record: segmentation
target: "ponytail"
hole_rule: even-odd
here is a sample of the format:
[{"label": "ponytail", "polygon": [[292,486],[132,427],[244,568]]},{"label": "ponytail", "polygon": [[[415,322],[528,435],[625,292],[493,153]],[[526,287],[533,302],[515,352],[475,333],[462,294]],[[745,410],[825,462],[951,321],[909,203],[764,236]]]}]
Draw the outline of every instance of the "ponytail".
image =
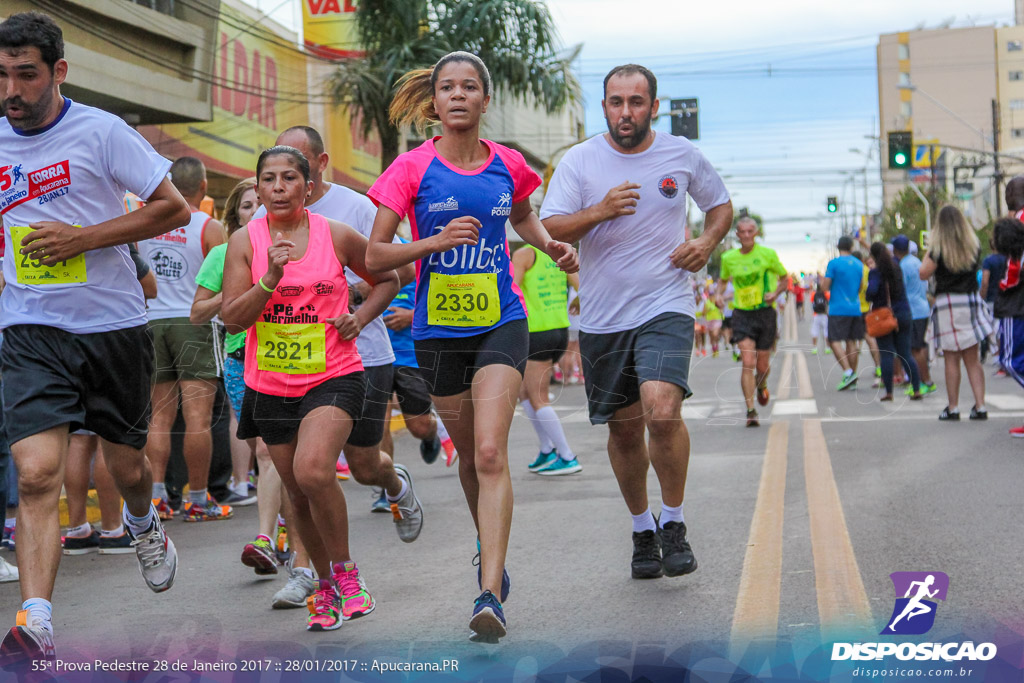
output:
[{"label": "ponytail", "polygon": [[478,74],[485,97],[489,96],[493,90],[489,72],[483,61],[475,55],[462,51],[450,52],[440,59],[432,68],[412,70],[400,78],[396,85],[396,91],[389,109],[389,116],[392,122],[398,126],[413,125],[422,134],[427,126],[439,123],[439,118],[433,106],[433,96],[439,73],[443,66],[451,62],[465,62],[473,65]]},{"label": "ponytail", "polygon": [[413,125],[421,134],[428,126],[438,123],[438,117],[435,111],[432,99],[433,95],[433,78],[434,68],[412,70],[400,78],[396,86],[396,91],[389,109],[389,115],[392,122],[399,127]]}]

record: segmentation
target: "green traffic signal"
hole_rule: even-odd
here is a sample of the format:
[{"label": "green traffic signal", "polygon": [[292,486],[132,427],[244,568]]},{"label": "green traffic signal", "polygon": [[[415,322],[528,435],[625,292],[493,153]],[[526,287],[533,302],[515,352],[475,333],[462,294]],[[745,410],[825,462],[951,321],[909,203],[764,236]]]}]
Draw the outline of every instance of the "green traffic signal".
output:
[{"label": "green traffic signal", "polygon": [[827,200],[827,211],[830,213],[836,213],[838,209],[838,205],[837,198],[833,196],[829,196]]},{"label": "green traffic signal", "polygon": [[905,169],[909,167],[913,142],[911,131],[890,131],[888,135],[889,169]]}]

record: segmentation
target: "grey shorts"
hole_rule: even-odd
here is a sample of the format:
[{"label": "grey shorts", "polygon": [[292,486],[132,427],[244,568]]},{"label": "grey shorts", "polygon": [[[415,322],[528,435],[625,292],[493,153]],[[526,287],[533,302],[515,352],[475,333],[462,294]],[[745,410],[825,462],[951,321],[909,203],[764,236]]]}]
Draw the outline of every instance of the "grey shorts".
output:
[{"label": "grey shorts", "polygon": [[693,395],[688,384],[689,367],[694,341],[694,318],[678,313],[663,313],[632,330],[603,334],[580,332],[580,343],[591,424],[604,424],[613,418],[615,412],[640,401],[640,385],[647,381],[664,381],[682,387],[685,399]]}]

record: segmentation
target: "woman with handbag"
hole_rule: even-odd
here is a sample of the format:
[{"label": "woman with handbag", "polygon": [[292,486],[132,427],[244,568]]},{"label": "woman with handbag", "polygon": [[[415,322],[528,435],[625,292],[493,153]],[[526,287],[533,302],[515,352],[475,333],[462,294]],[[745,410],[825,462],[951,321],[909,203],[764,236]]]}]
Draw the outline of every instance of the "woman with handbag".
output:
[{"label": "woman with handbag", "polygon": [[920,268],[920,278],[925,281],[934,275],[936,282],[935,301],[932,316],[933,339],[937,350],[941,350],[944,359],[946,387],[949,403],[939,416],[940,421],[958,421],[960,417],[958,406],[961,379],[960,360],[964,363],[975,401],[969,417],[973,420],[986,420],[984,370],[979,359],[979,343],[984,342],[993,330],[992,322],[979,291],[977,272],[980,266],[980,243],[974,231],[958,208],[948,205],[940,209],[932,231],[932,245]]},{"label": "woman with handbag", "polygon": [[866,316],[868,334],[876,338],[879,347],[881,372],[886,394],[881,397],[881,401],[893,401],[893,379],[894,357],[898,354],[903,367],[908,370],[913,388],[911,400],[921,400],[919,370],[911,352],[912,326],[912,313],[906,293],[901,270],[895,265],[885,245],[879,241],[870,246],[870,253],[875,265],[869,272],[866,296],[871,303],[871,309]]}]

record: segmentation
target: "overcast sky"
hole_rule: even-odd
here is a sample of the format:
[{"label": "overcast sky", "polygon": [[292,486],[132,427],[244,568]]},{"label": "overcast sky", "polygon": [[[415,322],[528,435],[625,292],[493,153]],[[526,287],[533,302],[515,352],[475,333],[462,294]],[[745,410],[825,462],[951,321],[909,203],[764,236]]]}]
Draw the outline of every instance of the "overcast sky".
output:
[{"label": "overcast sky", "polygon": [[[565,44],[584,44],[579,65],[586,101],[588,136],[606,130],[600,107],[602,76],[615,64],[634,62],[645,64],[659,77],[659,96],[699,97],[701,137],[697,144],[725,178],[737,207],[746,207],[765,218],[766,245],[776,248],[791,271],[820,268],[837,227],[824,209],[827,195],[839,195],[842,209],[863,213],[865,166],[869,211],[878,212],[881,198],[876,142],[865,137],[879,134],[875,48],[879,34],[924,27],[1006,24],[1013,23],[1013,0],[863,0],[853,3],[830,0],[718,0],[710,3],[687,0],[547,0]],[[298,1],[248,0],[287,25],[294,26],[299,9]],[[667,117],[655,128],[668,131]]]}]

